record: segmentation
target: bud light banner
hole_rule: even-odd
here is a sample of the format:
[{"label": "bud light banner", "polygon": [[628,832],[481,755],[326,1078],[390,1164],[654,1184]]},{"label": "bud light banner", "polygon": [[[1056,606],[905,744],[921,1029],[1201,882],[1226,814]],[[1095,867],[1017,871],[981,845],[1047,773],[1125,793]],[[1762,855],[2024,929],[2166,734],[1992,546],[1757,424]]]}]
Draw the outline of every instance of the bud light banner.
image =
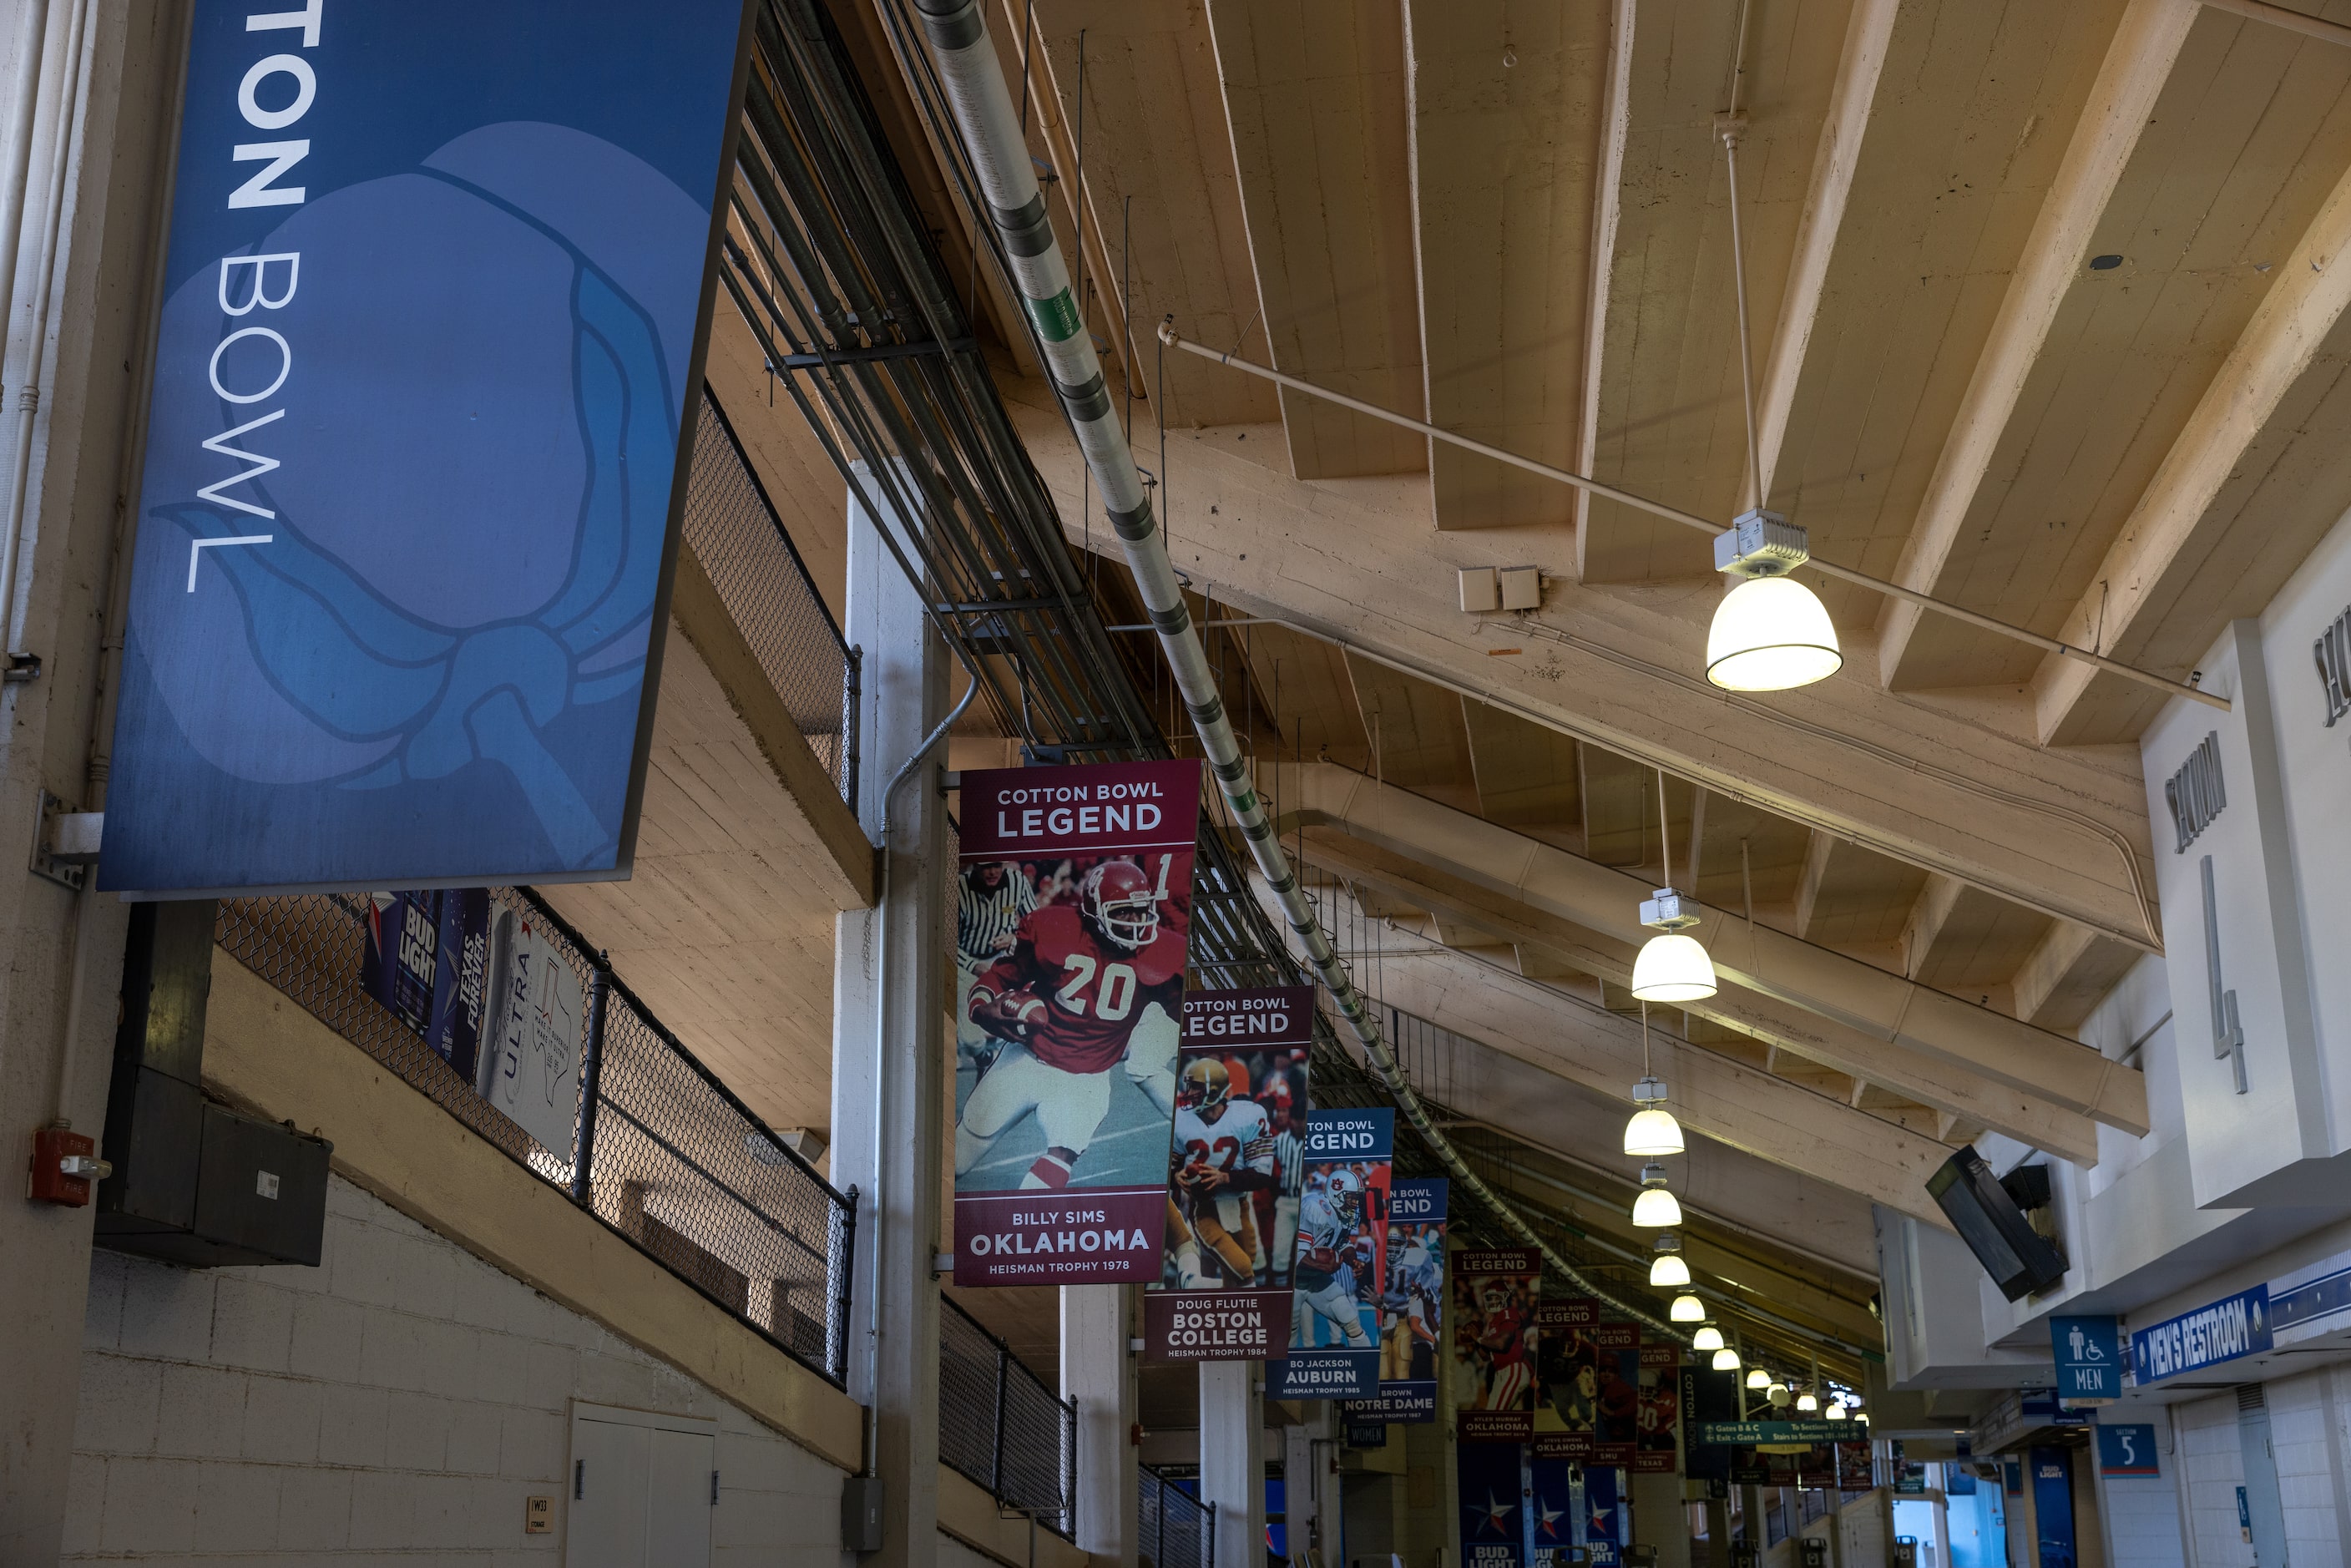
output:
[{"label": "bud light banner", "polygon": [[1531,1489],[1522,1474],[1523,1448],[1519,1443],[1464,1443],[1456,1446],[1461,1559],[1465,1568],[1526,1568],[1524,1500]]},{"label": "bud light banner", "polygon": [[369,898],[361,975],[362,988],[427,1042],[439,1056],[469,1082],[475,1082],[486,1008],[490,1000],[489,894],[485,889],[372,894]]},{"label": "bud light banner", "polygon": [[1163,1272],[1171,1118],[1175,1113],[1200,775],[1196,759],[963,772],[958,822],[962,867],[995,866],[1034,894],[1006,943],[962,990],[964,1013],[982,1042],[967,1056],[959,1046],[956,1096],[955,1281],[963,1286],[1153,1282]]},{"label": "bud light banner", "polygon": [[1351,1419],[1423,1424],[1436,1420],[1437,1360],[1443,1346],[1447,1183],[1440,1178],[1398,1178],[1390,1193],[1384,1282],[1379,1305],[1381,1362],[1379,1385],[1373,1398],[1350,1401],[1346,1412]]},{"label": "bud light banner", "polygon": [[1531,1249],[1456,1252],[1452,1259],[1455,1392],[1458,1439],[1463,1443],[1520,1442],[1533,1435],[1539,1333],[1535,1318],[1541,1256]]},{"label": "bud light banner", "polygon": [[1313,986],[1186,992],[1172,1143],[1168,1155],[1165,1257],[1159,1280],[1145,1296],[1145,1359],[1159,1361],[1259,1360],[1280,1355],[1290,1339],[1292,1260],[1304,1180],[1304,1126],[1315,999]]},{"label": "bud light banner", "polygon": [[535,0],[406,0],[396,6],[291,0],[197,0],[191,34],[99,887],[132,895],[594,880],[629,873],[662,646],[685,445],[695,411],[740,83],[745,0],[580,0],[551,17]]},{"label": "bud light banner", "polygon": [[1315,1111],[1308,1118],[1304,1184],[1295,1255],[1289,1354],[1268,1367],[1268,1394],[1274,1398],[1359,1398],[1374,1394],[1379,1375],[1378,1305],[1385,1268],[1394,1112],[1387,1108]]}]

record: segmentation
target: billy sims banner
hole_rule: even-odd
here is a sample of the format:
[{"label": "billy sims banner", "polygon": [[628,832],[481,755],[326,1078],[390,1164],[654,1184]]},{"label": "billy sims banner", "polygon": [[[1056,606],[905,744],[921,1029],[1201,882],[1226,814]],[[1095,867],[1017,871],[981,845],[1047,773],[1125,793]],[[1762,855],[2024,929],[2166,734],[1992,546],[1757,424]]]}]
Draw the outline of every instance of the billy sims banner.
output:
[{"label": "billy sims banner", "polygon": [[1375,1393],[1379,1375],[1378,1302],[1385,1272],[1388,1198],[1392,1174],[1393,1110],[1380,1108],[1312,1112],[1307,1121],[1304,1186],[1296,1249],[1288,1355],[1268,1364],[1268,1394],[1274,1398],[1361,1398]]},{"label": "billy sims banner", "polygon": [[1167,1187],[1165,1158],[1175,1100],[1199,791],[1199,762],[1176,760],[967,772],[961,775],[960,860],[969,887],[976,868],[998,867],[995,882],[1026,888],[1025,911],[966,989],[965,1014],[979,1036],[967,1059],[960,1046],[956,1084],[955,1280],[961,1286],[1146,1282],[1159,1277]]},{"label": "billy sims banner", "polygon": [[1453,1255],[1453,1325],[1458,1439],[1462,1442],[1522,1442],[1533,1435],[1539,1335],[1535,1319],[1541,1256],[1532,1249],[1463,1250]]},{"label": "billy sims banner", "polygon": [[1280,1354],[1290,1340],[1291,1271],[1304,1179],[1304,1131],[1315,994],[1311,985],[1186,993],[1173,1135],[1167,1160],[1165,1256],[1155,1288],[1145,1293],[1145,1356],[1155,1361],[1258,1360]]}]

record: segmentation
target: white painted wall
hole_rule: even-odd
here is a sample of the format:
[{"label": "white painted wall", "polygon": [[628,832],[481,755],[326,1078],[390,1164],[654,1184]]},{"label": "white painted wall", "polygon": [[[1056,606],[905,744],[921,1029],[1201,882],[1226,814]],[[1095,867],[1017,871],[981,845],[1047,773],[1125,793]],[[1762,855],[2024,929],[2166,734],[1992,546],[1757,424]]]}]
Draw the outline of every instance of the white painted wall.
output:
[{"label": "white painted wall", "polygon": [[[99,1251],[91,1274],[65,1560],[220,1562],[279,1552],[294,1562],[334,1563],[397,1550],[430,1552],[432,1562],[560,1563],[569,1404],[573,1399],[717,1419],[721,1489],[713,1521],[715,1563],[844,1568],[837,1542],[841,1472],[688,1379],[338,1177],[331,1180],[322,1266],[191,1270]],[[524,1535],[525,1497],[558,1497],[557,1533]],[[942,1541],[941,1563],[977,1568],[980,1558]]]},{"label": "white painted wall", "polygon": [[2191,1561],[2199,1568],[2252,1568],[2254,1550],[2241,1539],[2234,1491],[2244,1480],[2236,1403],[2232,1392],[2173,1406],[2177,1434],[2178,1473],[2187,1491]]}]

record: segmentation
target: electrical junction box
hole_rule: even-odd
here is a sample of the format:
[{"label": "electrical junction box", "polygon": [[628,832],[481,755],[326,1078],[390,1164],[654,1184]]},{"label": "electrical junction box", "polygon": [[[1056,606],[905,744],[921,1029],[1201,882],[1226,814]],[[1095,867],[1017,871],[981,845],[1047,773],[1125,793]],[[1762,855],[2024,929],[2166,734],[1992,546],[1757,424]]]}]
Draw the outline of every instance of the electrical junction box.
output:
[{"label": "electrical junction box", "polygon": [[879,1552],[883,1545],[883,1479],[877,1476],[850,1476],[843,1479],[841,1501],[841,1549],[862,1554]]},{"label": "electrical junction box", "polygon": [[1803,528],[1790,524],[1782,515],[1756,509],[1740,515],[1725,532],[1716,536],[1713,542],[1715,570],[1745,577],[1782,575],[1809,559],[1808,537]]},{"label": "electrical junction box", "polygon": [[1501,608],[1506,611],[1531,611],[1541,607],[1541,573],[1536,567],[1528,566],[1499,569],[1497,574]]},{"label": "electrical junction box", "polygon": [[1495,611],[1502,606],[1497,570],[1489,567],[1459,570],[1458,578],[1460,609],[1465,612],[1476,613]]}]

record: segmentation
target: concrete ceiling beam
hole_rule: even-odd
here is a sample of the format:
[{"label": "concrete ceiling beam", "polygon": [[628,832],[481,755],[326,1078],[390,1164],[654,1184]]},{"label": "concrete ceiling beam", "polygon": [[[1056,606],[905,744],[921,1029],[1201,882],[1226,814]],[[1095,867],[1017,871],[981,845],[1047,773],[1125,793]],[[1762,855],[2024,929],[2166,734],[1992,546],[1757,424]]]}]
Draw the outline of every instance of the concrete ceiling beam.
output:
[{"label": "concrete ceiling beam", "polygon": [[[1944,573],[2001,438],[2083,260],[2094,229],[2119,182],[2199,10],[2197,0],[2130,0],[2011,277],[1902,551],[1894,580],[1917,591],[1940,596],[1952,591]],[[1886,686],[1903,685],[1922,611],[1903,601],[1888,600],[1877,621],[1879,677]]]},{"label": "concrete ceiling beam", "polygon": [[[1718,974],[1743,989],[1838,1025],[1857,1035],[1988,1078],[2052,1104],[2142,1135],[2148,1127],[2144,1078],[2076,1041],[1949,996],[1761,925],[1717,913],[1703,928]],[[1620,943],[1637,945],[1649,935],[1637,921],[1638,904],[1648,892],[1638,879],[1331,764],[1259,765],[1260,788],[1280,803],[1283,828],[1322,826],[1435,866]],[[1821,1061],[1834,1048],[1822,1030],[1802,1053]],[[1946,1108],[1976,1115],[1944,1093]],[[1855,1074],[1886,1082],[1875,1071]]]}]

